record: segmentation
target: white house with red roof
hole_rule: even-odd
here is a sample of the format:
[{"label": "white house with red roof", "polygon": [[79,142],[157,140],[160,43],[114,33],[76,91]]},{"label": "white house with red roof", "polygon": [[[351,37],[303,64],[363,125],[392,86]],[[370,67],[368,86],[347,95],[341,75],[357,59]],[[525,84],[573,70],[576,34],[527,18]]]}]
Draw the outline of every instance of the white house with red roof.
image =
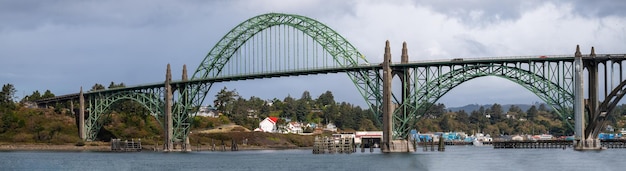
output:
[{"label": "white house with red roof", "polygon": [[271,133],[277,132],[277,128],[276,124],[278,120],[278,118],[276,117],[268,117],[259,123],[259,128],[258,128],[253,131],[266,132],[273,132]]},{"label": "white house with red roof", "polygon": [[291,133],[298,134],[303,133],[302,124],[298,122],[289,122],[287,126],[287,133]]}]

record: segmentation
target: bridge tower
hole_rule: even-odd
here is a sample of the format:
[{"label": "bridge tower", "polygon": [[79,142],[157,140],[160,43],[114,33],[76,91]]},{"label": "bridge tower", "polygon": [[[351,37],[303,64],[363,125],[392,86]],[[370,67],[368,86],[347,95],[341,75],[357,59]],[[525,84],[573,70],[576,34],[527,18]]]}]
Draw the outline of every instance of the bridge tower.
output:
[{"label": "bridge tower", "polygon": [[173,97],[171,84],[171,77],[172,79],[170,64],[168,64],[167,67],[165,83],[164,99],[165,103],[164,109],[165,115],[165,120],[164,141],[165,139],[164,146],[164,151],[173,151],[173,128],[172,107],[172,103]]},{"label": "bridge tower", "polygon": [[[595,60],[596,55],[593,47],[591,48],[591,52],[588,59],[583,61],[583,58],[578,45],[575,54],[575,88],[574,92],[575,102],[575,135],[574,150],[598,150],[602,149],[600,141],[598,137],[597,127],[601,127],[603,124],[597,125],[598,121],[595,121],[600,117],[605,117],[607,111],[600,110],[598,70],[598,64]],[[584,99],[584,91],[583,74],[584,68],[587,68],[588,74],[588,99]],[[605,92],[607,83],[606,80],[606,71],[605,74]],[[585,108],[588,113],[585,118]]]},{"label": "bridge tower", "polygon": [[85,124],[85,101],[82,86],[81,86],[79,94],[79,113],[78,124],[78,128],[79,138],[84,141],[85,139],[86,141]]},{"label": "bridge tower", "polygon": [[381,147],[382,152],[391,152],[391,142],[393,139],[393,115],[394,107],[392,103],[391,90],[392,73],[390,65],[391,61],[391,56],[389,43],[388,39],[385,44],[385,50],[383,64],[382,62],[383,68],[383,136],[382,149]]},{"label": "bridge tower", "polygon": [[[395,152],[415,152],[414,145],[411,145],[411,141],[404,139],[394,139],[393,133],[395,104],[393,105],[391,88],[393,76],[396,74],[400,76],[402,87],[402,101],[399,103],[411,103],[408,99],[410,92],[409,82],[410,83],[409,73],[406,68],[395,72],[390,68],[391,60],[389,41],[386,41],[383,65],[383,133],[382,152],[386,153]],[[406,42],[403,42],[403,45],[401,59],[401,63],[408,63],[408,52]],[[404,109],[400,109],[402,114],[409,111],[404,111]]]},{"label": "bridge tower", "polygon": [[[184,112],[188,112],[189,98],[190,100],[189,94],[186,92],[188,91],[187,86],[183,85],[182,87],[179,87],[179,93],[182,97],[182,102],[180,102],[184,104],[180,105],[186,108],[182,111]],[[184,143],[182,146],[182,150],[185,151],[191,151],[191,147],[189,139],[189,134],[185,134],[188,136],[185,136]],[[188,77],[186,64],[183,66],[182,81],[188,81]],[[191,131],[189,130],[182,130],[185,131]],[[190,113],[186,113],[184,114],[188,114]]]}]

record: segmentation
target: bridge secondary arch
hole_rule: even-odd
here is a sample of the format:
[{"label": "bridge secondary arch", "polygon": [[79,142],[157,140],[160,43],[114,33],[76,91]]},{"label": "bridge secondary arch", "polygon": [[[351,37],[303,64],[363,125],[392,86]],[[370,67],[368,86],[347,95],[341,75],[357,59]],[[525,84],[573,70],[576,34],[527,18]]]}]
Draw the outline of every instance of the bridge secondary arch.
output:
[{"label": "bridge secondary arch", "polygon": [[150,113],[159,123],[163,128],[163,121],[161,121],[164,113],[163,109],[164,103],[159,97],[159,96],[153,93],[145,93],[130,91],[122,91],[109,94],[100,94],[90,95],[90,98],[88,98],[89,106],[87,109],[90,113],[86,123],[85,122],[86,139],[91,141],[95,140],[99,131],[103,125],[101,119],[109,114],[110,107],[115,104],[121,102],[125,100],[129,100],[134,101],[138,103],[150,112]]},{"label": "bridge secondary arch", "polygon": [[[422,87],[415,87],[415,91],[411,94],[410,99],[418,103],[405,103],[399,108],[412,108],[417,110],[407,110],[416,112],[423,111],[427,111],[435,102],[452,89],[465,82],[477,78],[487,76],[494,76],[506,79],[518,84],[530,91],[547,103],[564,119],[572,115],[573,93],[568,91],[558,84],[548,79],[548,76],[539,74],[514,66],[487,64],[477,64],[475,65],[465,65],[448,72],[439,72],[437,76],[433,76],[425,82]],[[401,137],[406,136],[410,129],[413,129],[418,113],[410,114],[396,114],[394,132]],[[419,76],[413,78],[413,82],[419,82],[421,78]],[[414,75],[419,75],[416,73],[418,69],[413,69]],[[412,84],[416,86],[420,84]],[[408,118],[401,116],[409,116]]]}]

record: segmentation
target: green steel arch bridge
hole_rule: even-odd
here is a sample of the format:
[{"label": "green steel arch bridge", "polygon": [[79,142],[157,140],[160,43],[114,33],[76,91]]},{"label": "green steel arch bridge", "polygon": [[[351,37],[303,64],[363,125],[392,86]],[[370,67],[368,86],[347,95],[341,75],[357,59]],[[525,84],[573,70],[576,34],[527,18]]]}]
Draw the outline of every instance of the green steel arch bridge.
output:
[{"label": "green steel arch bridge", "polygon": [[[378,116],[384,127],[383,152],[403,152],[414,151],[409,140],[409,131],[414,128],[418,118],[440,98],[456,86],[472,79],[487,76],[501,77],[516,83],[533,93],[549,105],[569,124],[568,118],[575,118],[575,127],[569,126],[576,131],[576,149],[599,149],[598,134],[604,126],[604,121],[624,95],[626,84],[622,63],[626,58],[624,54],[608,54],[596,55],[592,47],[590,55],[582,55],[578,47],[573,55],[562,55],[474,58],[455,58],[447,60],[419,61],[410,62],[405,42],[402,49],[401,62],[392,62],[389,41],[385,46],[384,62],[372,63],[342,36],[324,24],[305,16],[276,13],[269,13],[250,18],[233,28],[214,46],[189,79],[185,65],[181,80],[173,80],[169,63],[164,82],[93,91],[75,93],[37,101],[40,105],[54,102],[78,99],[80,104],[78,117],[79,136],[86,141],[94,140],[111,105],[123,100],[132,100],[140,103],[158,120],[165,130],[164,151],[189,150],[188,139],[192,119],[214,83],[245,80],[333,73],[346,73],[374,115]],[[391,91],[391,81],[395,76],[400,79],[401,93]],[[181,149],[175,149],[175,144],[180,144]]]}]

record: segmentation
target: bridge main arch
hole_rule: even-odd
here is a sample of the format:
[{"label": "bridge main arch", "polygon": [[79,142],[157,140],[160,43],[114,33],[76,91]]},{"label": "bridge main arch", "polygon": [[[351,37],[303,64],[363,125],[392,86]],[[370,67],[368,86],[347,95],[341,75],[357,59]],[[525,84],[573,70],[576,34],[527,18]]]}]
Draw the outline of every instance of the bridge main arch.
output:
[{"label": "bridge main arch", "polygon": [[[554,109],[564,120],[568,117],[572,116],[573,109],[572,108],[574,99],[573,92],[554,82],[550,75],[538,74],[530,70],[522,69],[519,65],[515,66],[504,65],[489,63],[478,63],[474,64],[462,65],[458,68],[452,69],[448,72],[444,72],[440,69],[436,70],[435,76],[424,76],[429,79],[422,80],[423,84],[417,83],[415,86],[422,85],[419,87],[415,87],[415,91],[408,97],[412,102],[400,105],[400,109],[411,108],[415,110],[403,110],[405,111],[412,111],[416,113],[406,114],[409,118],[397,117],[394,132],[400,136],[407,136],[407,134],[415,125],[416,119],[420,114],[417,112],[425,112],[444,95],[454,88],[463,83],[476,78],[488,76],[494,76],[506,79],[518,84],[535,94]],[[418,82],[424,77],[416,76],[413,81]],[[421,69],[414,69],[413,73],[417,72]],[[403,116],[398,113],[393,116]],[[396,112],[401,112],[402,110],[396,110]],[[415,76],[420,74],[414,73]]]},{"label": "bridge main arch", "polygon": [[[379,80],[369,78],[380,78],[378,71],[371,68],[366,67],[370,65],[360,66],[359,62],[368,63],[362,54],[342,36],[327,26],[313,19],[298,15],[275,13],[270,13],[257,16],[249,19],[241,23],[232,29],[220,40],[216,44],[209,52],[200,64],[190,79],[190,82],[198,81],[203,83],[193,84],[187,84],[179,86],[181,91],[176,102],[172,113],[175,120],[173,134],[175,139],[185,140],[188,136],[193,116],[197,107],[202,105],[207,95],[215,81],[203,81],[218,78],[223,78],[231,76],[271,74],[280,73],[299,72],[303,70],[307,70],[310,68],[296,68],[296,70],[263,71],[255,70],[244,70],[244,73],[234,73],[240,75],[231,75],[223,74],[229,63],[233,63],[233,60],[238,61],[234,56],[241,52],[243,45],[249,41],[255,41],[254,36],[263,31],[276,26],[284,26],[293,28],[308,36],[321,46],[322,50],[330,55],[334,66],[321,66],[332,69],[335,68],[340,72],[346,72],[357,88],[374,114],[378,114],[382,113],[380,107],[382,96]],[[259,66],[263,67],[272,66],[269,64],[256,64],[253,66]],[[286,65],[289,61],[277,63]],[[258,50],[256,46],[251,50]],[[340,69],[352,68],[349,70],[342,70]],[[248,79],[261,78],[259,77],[254,77]],[[279,35],[273,35],[272,37],[276,37]],[[261,61],[268,63],[270,61]],[[233,67],[241,67],[237,65]]]},{"label": "bridge main arch", "polygon": [[[235,27],[220,40],[210,51],[200,64],[192,76],[191,80],[195,80],[220,77],[227,63],[231,62],[234,55],[245,43],[258,33],[271,27],[284,25],[297,29],[311,38],[316,42],[328,53],[332,56],[334,63],[341,67],[358,67],[361,60],[365,64],[369,63],[360,52],[342,36],[332,29],[319,21],[303,16],[290,14],[274,13],[270,13],[257,16],[249,19],[241,23]],[[380,93],[375,93],[381,89],[375,85],[377,80],[368,79],[372,76],[377,76],[379,72],[369,69],[365,69],[357,71],[347,71],[348,76],[352,80],[370,108],[374,110],[378,110],[381,99]],[[191,99],[190,104],[197,106],[202,104],[213,83],[211,82],[206,85],[192,87],[190,94]]]}]

